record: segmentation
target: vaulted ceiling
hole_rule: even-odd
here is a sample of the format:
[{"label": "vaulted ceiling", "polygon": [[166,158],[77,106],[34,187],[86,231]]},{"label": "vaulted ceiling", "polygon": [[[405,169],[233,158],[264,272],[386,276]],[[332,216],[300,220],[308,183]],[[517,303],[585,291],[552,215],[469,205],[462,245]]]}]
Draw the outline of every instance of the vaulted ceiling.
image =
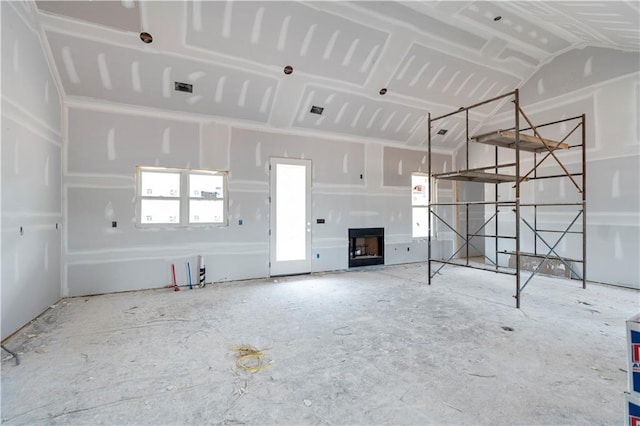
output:
[{"label": "vaulted ceiling", "polygon": [[[36,1],[38,13],[66,98],[83,97],[110,102],[201,114],[222,120],[258,123],[276,128],[299,129],[413,145],[424,144],[426,113],[438,114],[518,88],[542,66],[563,53],[590,45],[637,52],[640,48],[640,13],[637,1],[581,1],[485,2],[481,1],[335,2],[196,1],[122,1]],[[455,118],[438,123],[451,131],[433,142],[443,147],[463,130],[463,124]],[[480,125],[494,110],[483,108],[471,115],[471,126]],[[174,91],[176,82],[192,84],[192,93]],[[142,31],[151,34],[154,42],[146,45],[139,36]],[[321,116],[310,112],[312,105],[325,108]],[[290,75],[282,71],[288,65],[294,68]]]}]

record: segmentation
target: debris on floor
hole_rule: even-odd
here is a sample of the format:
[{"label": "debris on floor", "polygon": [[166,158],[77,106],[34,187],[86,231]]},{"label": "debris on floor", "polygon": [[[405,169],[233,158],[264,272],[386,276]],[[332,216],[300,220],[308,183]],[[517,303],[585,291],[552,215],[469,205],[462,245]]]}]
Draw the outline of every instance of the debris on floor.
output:
[{"label": "debris on floor", "polygon": [[494,378],[497,376],[495,375],[485,375],[474,373],[468,373],[469,375],[482,378]]},{"label": "debris on floor", "polygon": [[236,353],[237,359],[236,364],[239,368],[249,372],[254,373],[271,367],[273,363],[273,360],[267,359],[262,351],[250,345],[245,344],[232,348],[231,350]]},{"label": "debris on floor", "polygon": [[[12,356],[15,360],[16,365],[19,365],[20,363],[19,357],[18,356],[16,352],[10,350],[3,345],[2,344],[2,349],[4,350]],[[10,359],[12,358],[8,358],[6,359]]]}]

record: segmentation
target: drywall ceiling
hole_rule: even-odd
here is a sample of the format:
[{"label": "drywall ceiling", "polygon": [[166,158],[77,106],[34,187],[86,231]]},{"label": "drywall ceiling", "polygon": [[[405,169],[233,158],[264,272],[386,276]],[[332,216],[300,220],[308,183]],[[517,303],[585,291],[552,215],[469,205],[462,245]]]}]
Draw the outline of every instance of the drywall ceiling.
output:
[{"label": "drywall ceiling", "polygon": [[[519,87],[544,64],[564,52],[590,46],[639,51],[639,3],[631,1],[573,2],[569,1],[501,2],[463,1],[382,2],[144,1],[36,1],[36,7],[66,98],[87,97],[110,102],[201,114],[222,120],[258,123],[271,127],[370,138],[403,145],[424,145],[427,113],[440,114]],[[438,122],[438,128],[447,128],[446,135],[433,137],[436,147],[454,146],[464,131],[464,123],[455,118]],[[498,106],[476,110],[471,117],[471,126],[480,125]],[[175,81],[193,84],[193,93],[175,92]],[[153,42],[145,45],[139,36],[142,31],[153,35]],[[309,113],[313,104],[324,108],[323,115]],[[287,75],[282,71],[289,64],[294,73]]]}]

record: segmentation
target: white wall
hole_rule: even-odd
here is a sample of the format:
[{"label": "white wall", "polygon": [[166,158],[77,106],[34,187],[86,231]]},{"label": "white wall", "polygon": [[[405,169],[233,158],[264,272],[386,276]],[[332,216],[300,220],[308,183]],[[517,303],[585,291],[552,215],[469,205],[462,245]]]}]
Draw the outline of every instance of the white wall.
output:
[{"label": "white wall", "polygon": [[[640,61],[639,54],[598,48],[587,48],[580,51],[573,51],[559,57],[538,71],[521,90],[521,105],[535,124],[586,114],[587,226],[587,280],[640,288],[640,269],[637,262],[640,257],[640,129],[639,119]],[[580,196],[568,179],[537,180],[522,185],[522,202],[567,202],[580,201]],[[540,216],[540,226],[549,229],[564,229],[572,217],[570,212],[553,209]],[[570,236],[557,247],[564,256],[581,258],[580,239]],[[580,170],[579,149],[556,153],[571,172]],[[472,154],[477,163],[493,164],[493,146],[472,146]],[[512,111],[498,115],[479,132],[513,126]],[[540,129],[543,136],[557,141],[572,128],[565,125]],[[513,215],[507,212],[502,214],[501,225],[504,232],[513,232]],[[532,251],[533,245],[532,233],[524,231],[521,250]],[[510,184],[501,184],[500,197],[512,199],[514,195]],[[549,158],[539,170],[543,173],[551,170],[554,160]],[[525,155],[522,174],[530,169],[532,157]],[[513,159],[512,154],[501,149],[501,161],[508,162]],[[493,199],[493,185],[486,185],[487,199]],[[487,241],[486,253],[496,252],[492,241]],[[500,250],[513,248],[511,242],[502,242]],[[579,143],[578,134],[569,138],[568,143]],[[555,242],[555,238],[546,233],[550,243]],[[506,256],[500,256],[501,261],[506,261]]]},{"label": "white wall", "polygon": [[[412,171],[426,171],[426,152],[381,145],[352,139],[328,139],[301,133],[285,133],[277,130],[217,122],[202,116],[177,114],[81,101],[71,101],[65,110],[67,124],[63,181],[65,217],[63,295],[90,294],[166,286],[171,281],[170,266],[176,264],[179,284],[187,283],[185,263],[189,260],[194,266],[198,255],[204,255],[207,268],[207,280],[216,282],[269,276],[269,157],[307,158],[313,161],[312,227],[313,272],[348,268],[348,227],[385,227],[386,264],[422,261],[426,258],[426,240],[411,238],[410,176]],[[229,225],[224,228],[140,229],[135,227],[135,193],[134,170],[136,165],[148,165],[229,170]],[[434,163],[439,167],[451,162],[451,156],[434,154]],[[325,219],[325,224],[315,224],[318,218]],[[118,223],[117,228],[111,228],[112,220]]]},{"label": "white wall", "polygon": [[[458,214],[457,229],[462,235],[471,234],[492,234],[491,230],[484,226],[485,222],[485,207],[481,205],[471,205],[467,206],[443,207],[447,209],[452,209],[457,208]],[[471,202],[478,201],[483,201],[485,198],[485,185],[481,183],[475,182],[457,181],[453,187],[457,187],[457,201],[462,202],[467,201]],[[468,245],[463,247],[464,239],[458,238],[456,250],[461,249],[456,257],[465,257],[484,256],[485,250],[485,237],[472,237],[469,241]],[[465,170],[467,166],[465,149],[461,149],[455,155],[454,160],[456,165],[455,170]],[[473,161],[470,154],[469,164],[468,168],[474,168]],[[455,226],[455,222],[449,224]]]},{"label": "white wall", "polygon": [[14,332],[60,298],[60,231],[57,225],[61,223],[61,166],[60,97],[46,61],[42,46],[27,3],[2,2],[2,67],[1,204],[1,259],[2,339]]}]

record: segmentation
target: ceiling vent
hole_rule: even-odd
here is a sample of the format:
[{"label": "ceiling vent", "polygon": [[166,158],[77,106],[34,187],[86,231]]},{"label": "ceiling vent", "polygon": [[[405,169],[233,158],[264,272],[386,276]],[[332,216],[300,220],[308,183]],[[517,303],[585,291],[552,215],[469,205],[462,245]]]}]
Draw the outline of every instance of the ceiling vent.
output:
[{"label": "ceiling vent", "polygon": [[310,113],[321,115],[322,115],[324,108],[322,107],[317,106],[313,105],[311,108]]},{"label": "ceiling vent", "polygon": [[192,84],[185,83],[181,82],[175,82],[174,85],[175,91],[190,93],[192,93],[193,89],[193,88]]},{"label": "ceiling vent", "polygon": [[436,133],[439,135],[444,135],[449,131],[446,129],[441,129]]}]

